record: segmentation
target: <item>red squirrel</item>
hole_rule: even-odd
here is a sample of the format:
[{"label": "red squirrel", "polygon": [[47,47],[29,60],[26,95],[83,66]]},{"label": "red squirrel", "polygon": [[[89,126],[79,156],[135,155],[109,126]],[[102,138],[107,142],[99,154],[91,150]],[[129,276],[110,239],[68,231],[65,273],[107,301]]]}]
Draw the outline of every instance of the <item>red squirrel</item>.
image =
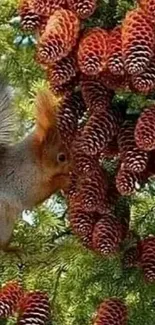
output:
[{"label": "red squirrel", "polygon": [[12,102],[9,88],[5,82],[0,79],[0,248],[4,250],[9,246],[13,231],[15,222],[24,209],[30,210],[47,199],[54,193],[63,188],[67,185],[69,177],[69,154],[61,141],[56,125],[57,106],[53,102],[53,98],[49,90],[40,91],[36,97],[36,121],[34,131],[23,140],[15,144],[11,144],[12,133],[14,126],[14,114],[11,103]]}]

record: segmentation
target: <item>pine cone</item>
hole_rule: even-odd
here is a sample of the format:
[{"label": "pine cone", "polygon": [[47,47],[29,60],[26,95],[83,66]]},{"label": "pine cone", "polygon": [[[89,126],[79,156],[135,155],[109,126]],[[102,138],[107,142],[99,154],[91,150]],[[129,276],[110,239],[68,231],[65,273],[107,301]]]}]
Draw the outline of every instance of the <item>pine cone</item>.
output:
[{"label": "pine cone", "polygon": [[77,202],[80,202],[80,205],[83,211],[88,212],[96,212],[101,213],[105,212],[106,209],[109,209],[107,194],[107,190],[108,186],[107,181],[107,176],[103,169],[98,166],[96,166],[90,173],[79,178],[79,180],[77,184]]},{"label": "pine cone", "polygon": [[43,24],[43,27],[46,23],[46,17],[45,17],[39,13],[36,13],[32,6],[31,5],[29,0],[22,0],[21,2],[20,0],[19,9],[18,7],[19,14],[21,18],[21,28],[25,31],[33,31],[38,30],[40,29]]},{"label": "pine cone", "polygon": [[151,106],[151,107],[145,109],[141,114],[137,122],[137,124],[135,130],[135,137],[136,143],[139,149],[147,151],[150,151],[155,149],[155,106]]},{"label": "pine cone", "polygon": [[146,15],[149,20],[153,25],[154,28],[155,24],[155,1],[153,0],[138,0],[139,3],[141,7],[144,11]]},{"label": "pine cone", "polygon": [[91,157],[81,150],[80,149],[80,142],[77,146],[75,143],[75,148],[73,144],[72,157],[71,156],[72,163],[72,167],[75,173],[79,175],[87,175],[91,173],[92,173],[93,169],[94,171],[96,167],[99,163],[97,158],[95,157]]},{"label": "pine cone", "polygon": [[112,140],[118,133],[120,125],[122,121],[122,116],[120,111],[115,109],[116,110],[110,110],[106,111],[105,109],[104,113],[101,111],[97,113],[92,114],[90,118],[84,128],[81,137],[81,150],[82,150],[91,156],[96,155],[100,155],[106,149],[108,145]]},{"label": "pine cone", "polygon": [[17,282],[13,281],[9,282],[5,285],[5,286],[1,288],[0,293],[0,318],[7,318],[11,316],[16,312],[18,305],[20,299],[23,293],[21,286]]},{"label": "pine cone", "polygon": [[87,213],[82,211],[82,208],[80,202],[75,204],[73,200],[72,203],[70,207],[68,215],[69,215],[69,220],[71,228],[74,234],[78,236],[82,241],[84,245],[90,248],[92,247],[92,236],[93,230],[95,223],[98,218],[98,214],[96,213]]},{"label": "pine cone", "polygon": [[91,114],[95,112],[103,111],[109,108],[111,103],[111,100],[113,96],[113,93],[110,91],[101,83],[100,78],[95,78],[97,79],[90,78],[92,79],[85,79],[81,81],[81,89],[82,93],[85,103],[89,110],[90,115]]},{"label": "pine cone", "polygon": [[87,75],[97,75],[105,68],[107,56],[107,32],[103,29],[97,27],[92,29],[83,36],[79,43],[78,56],[78,62],[81,72]]},{"label": "pine cone", "polygon": [[26,293],[22,299],[21,300],[19,306],[19,315],[17,323],[19,325],[26,325],[30,324],[35,325],[33,324],[41,325],[45,325],[49,319],[50,317],[50,306],[48,297],[45,293],[37,291],[36,292],[32,292]]},{"label": "pine cone", "polygon": [[79,18],[81,19],[85,19],[90,17],[94,12],[96,8],[97,2],[97,0],[67,0],[68,5],[70,10],[71,10],[76,13]]},{"label": "pine cone", "polygon": [[64,58],[60,61],[54,64],[50,67],[47,70],[47,79],[50,83],[51,87],[53,85],[54,87],[61,86],[69,82],[76,77],[77,68],[76,63],[76,61],[73,55],[70,55]]},{"label": "pine cone", "polygon": [[139,242],[138,246],[140,253],[139,259],[139,263],[143,271],[144,275],[145,278],[147,282],[154,282],[155,280],[155,238],[154,236],[150,236]]},{"label": "pine cone", "polygon": [[110,32],[108,44],[109,44],[108,49],[108,55],[107,66],[111,74],[112,73],[114,75],[124,75],[124,66],[122,54],[122,35],[121,26],[117,26]]},{"label": "pine cone", "polygon": [[126,152],[126,156],[124,160],[123,159],[123,164],[124,168],[137,173],[144,172],[142,171],[146,170],[148,161],[148,154],[146,152],[142,151],[137,148],[133,148],[132,151],[130,151]]},{"label": "pine cone", "polygon": [[148,161],[148,154],[141,150],[137,148],[134,136],[135,124],[135,122],[128,120],[123,123],[123,124],[118,135],[118,144],[120,155],[121,161],[122,159],[122,164],[124,168],[129,170],[129,171],[138,173],[143,171],[146,169]]},{"label": "pine cone", "polygon": [[124,303],[120,300],[116,298],[110,298],[101,303],[97,311],[97,315],[95,320],[94,325],[127,325],[127,308]]},{"label": "pine cone", "polygon": [[69,54],[69,53],[75,45],[77,40],[78,35],[80,26],[79,20],[73,12],[64,9],[60,9],[55,11],[48,21],[45,31],[41,36],[39,42],[37,52],[37,59],[40,63],[50,65],[60,60]]},{"label": "pine cone", "polygon": [[29,1],[31,4],[31,6],[37,14],[41,14],[47,17],[47,19],[58,9],[65,7],[66,1],[67,0],[29,0]]},{"label": "pine cone", "polygon": [[78,119],[81,118],[85,110],[85,106],[80,92],[76,93],[72,93],[72,95],[65,97],[63,102],[58,112],[57,117],[57,126],[61,139],[65,144],[70,146],[75,137],[76,134],[78,129]]},{"label": "pine cone", "polygon": [[114,254],[119,250],[119,246],[121,242],[122,236],[122,229],[121,224],[117,218],[113,215],[109,213],[102,215],[102,217],[95,225],[93,233],[93,246],[94,250],[104,256]]},{"label": "pine cone", "polygon": [[139,251],[137,246],[133,246],[131,247],[125,251],[123,255],[122,264],[124,269],[127,269],[135,267],[139,265],[138,263],[139,257]]},{"label": "pine cone", "polygon": [[127,13],[126,17],[123,22],[122,31],[122,48],[124,61],[126,70],[128,74],[135,75],[141,73],[143,73],[149,64],[153,56],[154,50],[154,34],[153,29],[151,25],[144,12],[139,8],[137,8]]},{"label": "pine cone", "polygon": [[139,75],[135,76],[132,76],[131,83],[132,81],[131,88],[132,90],[136,91],[145,95],[147,95],[152,92],[155,88],[155,59],[154,59],[147,68],[146,68],[144,72]]},{"label": "pine cone", "polygon": [[116,177],[116,185],[118,192],[122,195],[130,195],[136,191],[136,189],[139,189],[142,182],[142,175],[137,173],[135,173],[125,169],[121,169],[121,167]]}]

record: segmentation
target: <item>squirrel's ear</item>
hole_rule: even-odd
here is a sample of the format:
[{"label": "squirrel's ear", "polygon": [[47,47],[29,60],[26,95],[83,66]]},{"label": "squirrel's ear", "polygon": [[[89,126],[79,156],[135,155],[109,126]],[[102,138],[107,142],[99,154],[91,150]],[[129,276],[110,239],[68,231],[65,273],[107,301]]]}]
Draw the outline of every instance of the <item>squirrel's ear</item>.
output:
[{"label": "squirrel's ear", "polygon": [[36,97],[36,104],[35,102],[36,108],[36,134],[38,138],[41,142],[44,140],[47,135],[48,131],[53,131],[54,134],[56,131],[57,117],[57,113],[59,109],[60,103],[61,100],[55,96],[48,90],[42,90],[41,92],[40,90]]}]

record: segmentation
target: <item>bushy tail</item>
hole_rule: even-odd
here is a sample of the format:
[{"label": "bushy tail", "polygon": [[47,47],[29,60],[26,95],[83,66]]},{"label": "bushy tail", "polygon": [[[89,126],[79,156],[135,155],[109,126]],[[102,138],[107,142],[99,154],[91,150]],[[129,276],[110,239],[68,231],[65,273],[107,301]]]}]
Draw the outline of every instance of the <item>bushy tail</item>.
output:
[{"label": "bushy tail", "polygon": [[11,142],[12,142],[15,129],[16,125],[15,120],[15,115],[11,106],[11,100],[12,96],[10,87],[7,84],[5,80],[4,81],[2,77],[0,77],[0,145],[3,144],[7,144]]}]

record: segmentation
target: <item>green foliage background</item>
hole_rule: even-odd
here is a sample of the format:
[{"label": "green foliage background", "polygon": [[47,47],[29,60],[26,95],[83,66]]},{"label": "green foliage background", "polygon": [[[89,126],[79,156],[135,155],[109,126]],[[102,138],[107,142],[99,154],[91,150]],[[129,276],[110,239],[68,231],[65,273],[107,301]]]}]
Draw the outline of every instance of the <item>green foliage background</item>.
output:
[{"label": "green foliage background", "polygon": [[[88,325],[92,323],[92,317],[99,303],[106,298],[112,296],[117,296],[124,299],[128,306],[129,312],[129,325],[155,325],[155,285],[148,285],[144,283],[140,269],[123,272],[119,257],[111,259],[104,259],[82,247],[79,241],[72,235],[67,223],[65,203],[60,196],[55,196],[31,213],[27,210],[26,214],[31,217],[31,224],[20,219],[16,227],[13,240],[24,250],[20,257],[0,253],[0,285],[11,279],[22,279],[24,287],[31,290],[38,289],[47,291],[52,304],[53,318],[52,325]],[[18,26],[14,28],[9,23],[10,19],[16,15],[17,0],[1,0],[0,13],[0,72],[6,75],[15,92],[14,106],[17,112],[19,123],[17,138],[23,137],[33,126],[34,121],[33,100],[35,94],[38,89],[45,86],[44,75],[40,68],[34,61],[34,46],[14,46],[14,40],[17,36],[22,34]],[[132,215],[131,228],[137,230],[141,237],[151,234],[155,234],[155,183],[152,181],[131,199],[131,209]],[[109,28],[120,22],[128,9],[133,8],[136,2],[128,0],[100,0],[99,8],[93,17],[85,23],[89,26],[99,25]],[[147,97],[129,93],[123,94],[118,92],[116,100],[125,100],[130,111],[135,113],[153,101],[155,96]],[[16,324],[16,319],[9,319],[6,324]],[[112,168],[112,162],[109,167]]]}]

